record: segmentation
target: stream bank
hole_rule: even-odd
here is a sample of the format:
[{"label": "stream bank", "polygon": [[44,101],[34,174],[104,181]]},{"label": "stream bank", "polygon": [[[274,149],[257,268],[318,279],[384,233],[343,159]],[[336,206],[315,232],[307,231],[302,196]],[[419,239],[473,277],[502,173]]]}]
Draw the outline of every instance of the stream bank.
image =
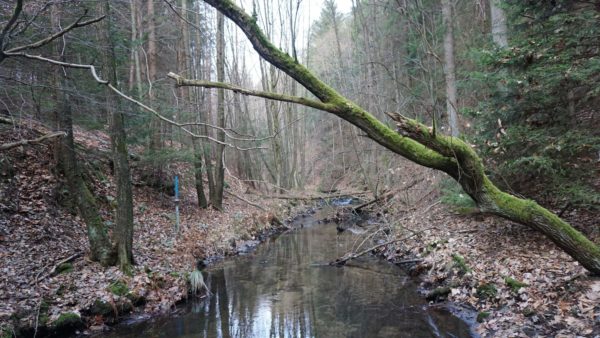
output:
[{"label": "stream bank", "polygon": [[[453,208],[441,202],[443,197],[439,190],[440,174],[407,165],[403,174],[406,189],[400,186],[395,196],[370,208],[369,212],[377,216],[380,230],[390,232],[391,239],[403,239],[376,251],[379,255],[403,267],[421,280],[419,286],[432,305],[450,302],[477,314],[477,333],[484,337],[600,337],[600,278],[592,275],[542,235],[526,227],[491,216]],[[597,223],[598,214],[584,210],[574,210],[562,216],[582,231],[585,225]],[[586,232],[596,243],[600,243],[600,232],[594,232]]]}]

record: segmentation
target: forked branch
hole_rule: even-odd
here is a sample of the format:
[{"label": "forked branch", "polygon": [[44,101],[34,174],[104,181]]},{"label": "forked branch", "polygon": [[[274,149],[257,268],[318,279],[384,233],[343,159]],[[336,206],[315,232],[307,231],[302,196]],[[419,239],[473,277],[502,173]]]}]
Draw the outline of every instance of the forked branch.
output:
[{"label": "forked branch", "polygon": [[53,41],[63,36],[74,29],[87,26],[103,20],[105,16],[100,16],[86,21],[82,21],[87,15],[87,10],[73,23],[55,33],[30,44],[20,46],[8,49],[7,48],[9,37],[11,32],[23,10],[23,0],[18,0],[16,4],[11,17],[0,33],[0,63],[6,58],[12,56],[16,53],[25,50],[38,48],[48,44]]}]

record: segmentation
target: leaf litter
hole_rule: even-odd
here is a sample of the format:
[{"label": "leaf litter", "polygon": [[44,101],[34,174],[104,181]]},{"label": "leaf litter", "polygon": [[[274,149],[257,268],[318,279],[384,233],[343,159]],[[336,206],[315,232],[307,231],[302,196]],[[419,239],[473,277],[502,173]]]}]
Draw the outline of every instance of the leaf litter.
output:
[{"label": "leaf litter", "polygon": [[[191,166],[185,163],[176,163],[165,168],[170,174],[179,173],[181,182],[180,208],[181,230],[176,237],[174,227],[174,205],[172,197],[140,184],[142,167],[133,163],[132,178],[134,185],[134,230],[133,251],[136,264],[131,275],[126,275],[114,267],[105,268],[89,260],[85,223],[61,202],[67,193],[60,183],[63,178],[55,174],[52,143],[47,143],[18,147],[0,155],[0,301],[0,330],[15,326],[32,327],[39,323],[41,303],[47,304],[47,318],[50,323],[65,313],[85,314],[99,301],[112,306],[118,316],[118,304],[133,303],[126,295],[116,295],[109,287],[116,282],[125,283],[128,293],[144,298],[145,302],[137,311],[148,314],[170,312],[176,303],[188,297],[187,274],[195,269],[197,261],[209,257],[235,254],[235,246],[257,238],[262,232],[278,226],[265,223],[263,212],[235,198],[224,198],[223,212],[197,207],[193,182],[194,178]],[[91,164],[100,169],[101,174],[87,176],[98,199],[102,218],[112,232],[114,209],[110,202],[114,200],[115,187],[107,159],[110,149],[109,136],[99,131],[91,132],[76,128],[75,137],[78,147],[79,163]],[[33,126],[0,129],[0,143],[35,137],[48,131],[42,126],[35,123]],[[248,188],[233,176],[227,176],[228,190],[241,197]],[[279,215],[286,215],[290,212],[285,206],[261,201],[261,205]],[[63,273],[51,273],[56,264],[75,255],[68,263],[72,266]],[[88,318],[92,329],[103,330],[105,317]],[[253,196],[243,196],[249,201]],[[134,152],[142,149],[133,147]]]},{"label": "leaf litter", "polygon": [[[426,293],[439,287],[451,287],[446,299],[452,303],[465,305],[478,313],[479,324],[475,324],[475,331],[483,337],[600,337],[600,278],[592,275],[543,235],[527,227],[492,216],[475,213],[459,214],[440,202],[439,189],[435,188],[441,174],[404,162],[405,168],[403,174],[407,183],[421,175],[421,181],[373,210],[396,238],[408,238],[378,252],[393,262],[417,260],[408,271],[420,277],[422,291]],[[598,213],[580,210],[562,216],[571,224],[585,232],[595,243],[600,243]],[[460,257],[460,264],[455,257]]]}]

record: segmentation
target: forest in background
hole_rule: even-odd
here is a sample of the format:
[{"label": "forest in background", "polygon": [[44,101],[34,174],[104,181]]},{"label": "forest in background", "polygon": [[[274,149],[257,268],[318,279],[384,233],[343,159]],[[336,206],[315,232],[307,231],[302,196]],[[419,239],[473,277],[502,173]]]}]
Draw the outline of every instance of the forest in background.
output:
[{"label": "forest in background", "polygon": [[[495,182],[511,191],[558,206],[595,207],[599,200],[594,172],[598,159],[597,109],[598,75],[597,7],[587,2],[506,2],[491,9],[487,1],[458,1],[447,12],[439,1],[356,1],[351,13],[341,14],[333,1],[327,1],[308,32],[298,41],[299,17],[306,6],[304,1],[255,2],[246,5],[276,45],[320,76],[328,84],[384,121],[386,112],[399,112],[430,125],[435,119],[441,132],[449,132],[449,112],[456,111],[458,132],[475,145],[486,162]],[[211,126],[189,125],[188,130],[203,135],[194,149],[193,137],[171,124],[157,121],[146,111],[125,100],[121,105],[129,145],[144,145],[143,161],[156,169],[148,179],[166,185],[172,178],[160,170],[177,161],[194,162],[199,157],[205,169],[216,163],[216,145],[203,137],[220,138],[218,130],[218,95],[216,90],[175,88],[166,74],[171,71],[189,78],[217,80],[217,12],[200,1],[158,2],[112,1],[111,14],[93,29],[79,28],[32,53],[67,62],[93,65],[107,78],[107,62],[114,62],[119,90],[155,109],[163,116],[179,124],[207,123]],[[316,113],[309,108],[224,92],[225,142],[238,148],[226,147],[226,167],[250,184],[265,189],[302,189],[307,183],[328,191],[344,180],[376,192],[394,186],[395,159],[387,151],[373,145],[354,128],[333,117]],[[11,118],[32,117],[51,126],[61,106],[56,93],[56,65],[14,57],[2,61],[3,115]],[[300,94],[305,90],[275,67],[248,56],[251,47],[231,22],[225,22],[223,82],[252,89]],[[12,29],[5,42],[8,47],[29,44],[75,21],[87,10],[86,19],[103,14],[103,3],[26,1],[21,23]],[[91,129],[107,129],[110,115],[105,101],[106,91],[84,70],[63,70],[62,91],[69,94],[75,124]],[[446,82],[450,75],[455,98],[447,102]],[[498,20],[500,42],[494,44],[492,30],[494,20]],[[110,21],[110,41],[106,41],[100,27]],[[108,43],[114,46],[114,61],[104,58]],[[2,16],[8,18],[13,8],[5,2]],[[444,45],[452,44],[453,56],[447,60]],[[211,148],[206,162],[203,147]],[[452,59],[452,67],[443,68]]]},{"label": "forest in background", "polygon": [[[169,71],[187,78],[227,83],[252,90],[311,97],[307,90],[275,66],[250,54],[253,49],[236,26],[202,1],[8,1],[0,3],[2,22],[2,41],[0,111],[2,118],[11,121],[36,120],[51,131],[69,131],[73,126],[110,133],[114,175],[121,178],[116,196],[116,221],[114,245],[93,211],[96,197],[86,192],[86,169],[77,168],[76,147],[69,137],[59,138],[55,158],[65,177],[65,199],[70,201],[88,225],[92,253],[106,266],[117,262],[125,269],[134,259],[131,249],[133,223],[129,161],[144,173],[133,184],[150,186],[171,194],[174,174],[182,175],[182,184],[195,188],[198,206],[222,209],[223,194],[232,183],[226,175],[246,183],[250,190],[263,195],[298,195],[304,192],[369,191],[376,198],[405,185],[406,176],[397,174],[409,168],[398,156],[367,139],[364,132],[334,116],[301,105],[264,99],[229,91],[175,85]],[[243,4],[272,43],[342,94],[394,129],[395,123],[386,113],[396,112],[420,122],[445,135],[459,136],[482,156],[488,176],[500,189],[536,201],[560,215],[574,220],[579,230],[592,239],[598,237],[598,224],[579,224],[576,213],[598,214],[600,198],[600,123],[597,111],[600,77],[599,4],[587,1],[467,1],[381,0],[353,1],[351,13],[340,13],[334,0],[326,0],[308,32],[298,33],[310,8],[304,0],[256,1]],[[477,205],[451,179],[433,182],[442,190],[442,200],[459,212],[472,212]],[[131,99],[123,98],[94,78],[88,68],[72,69],[72,65],[94,66],[101,80],[106,80]],[[67,33],[49,41],[43,40],[60,30]],[[23,8],[13,23],[11,19],[19,2]],[[195,169],[179,173],[180,164],[187,164]],[[81,27],[65,26],[92,20]]]},{"label": "forest in background", "polygon": [[[326,1],[320,15],[300,41],[297,33],[303,1],[255,2],[247,5],[272,41],[321,77],[327,83],[384,121],[386,112],[399,112],[430,125],[435,119],[441,132],[448,132],[451,111],[458,113],[457,132],[474,144],[487,163],[494,182],[514,192],[559,206],[596,207],[598,200],[597,183],[589,173],[597,169],[598,145],[596,104],[598,91],[597,8],[587,2],[507,2],[492,8],[486,1],[458,1],[446,12],[438,1],[356,1],[351,13],[340,14],[334,1]],[[223,138],[227,144],[225,166],[250,184],[265,189],[295,189],[310,183],[328,191],[344,179],[375,192],[394,186],[395,158],[363,138],[355,128],[306,108],[224,92],[224,136],[218,132],[218,95],[215,90],[175,88],[166,74],[171,71],[190,78],[217,80],[216,12],[201,1],[158,2],[113,1],[111,13],[97,27],[110,23],[110,42],[103,37],[100,29],[77,28],[53,43],[36,49],[36,54],[67,62],[94,65],[105,78],[109,61],[114,63],[119,89],[179,124],[207,123],[211,126],[188,125],[188,130],[202,135],[194,149],[193,137],[125,100],[121,105],[129,145],[144,145],[143,161],[156,169],[148,179],[166,185],[172,178],[160,170],[179,160],[193,163],[197,157],[206,169],[214,164],[218,146],[203,137]],[[22,58],[8,58],[3,61],[3,116],[31,117],[51,125],[61,107],[56,92],[56,65]],[[225,22],[222,81],[242,87],[295,94],[305,90],[265,60],[248,65],[249,45],[231,22]],[[21,21],[6,37],[6,46],[25,45],[57,31],[76,20],[87,10],[87,19],[103,13],[103,3],[53,2],[26,2]],[[108,127],[109,115],[105,101],[106,91],[84,70],[63,70],[62,91],[69,93],[75,124],[94,130]],[[492,30],[495,19],[502,38],[494,44]],[[114,60],[103,57],[108,44],[114,45]],[[3,17],[8,18],[13,8],[6,2]],[[452,57],[445,55],[446,46],[452,45]],[[313,168],[324,168],[317,176]],[[25,23],[34,18],[35,25]]]}]

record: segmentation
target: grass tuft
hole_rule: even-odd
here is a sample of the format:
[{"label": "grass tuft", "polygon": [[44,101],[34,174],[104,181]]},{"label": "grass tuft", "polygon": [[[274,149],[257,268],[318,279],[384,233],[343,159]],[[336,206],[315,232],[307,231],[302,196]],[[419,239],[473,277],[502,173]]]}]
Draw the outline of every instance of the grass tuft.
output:
[{"label": "grass tuft", "polygon": [[190,273],[189,278],[190,288],[192,293],[195,294],[202,290],[207,290],[205,291],[209,292],[208,288],[205,283],[204,280],[202,273],[199,270],[195,269],[194,271]]}]

